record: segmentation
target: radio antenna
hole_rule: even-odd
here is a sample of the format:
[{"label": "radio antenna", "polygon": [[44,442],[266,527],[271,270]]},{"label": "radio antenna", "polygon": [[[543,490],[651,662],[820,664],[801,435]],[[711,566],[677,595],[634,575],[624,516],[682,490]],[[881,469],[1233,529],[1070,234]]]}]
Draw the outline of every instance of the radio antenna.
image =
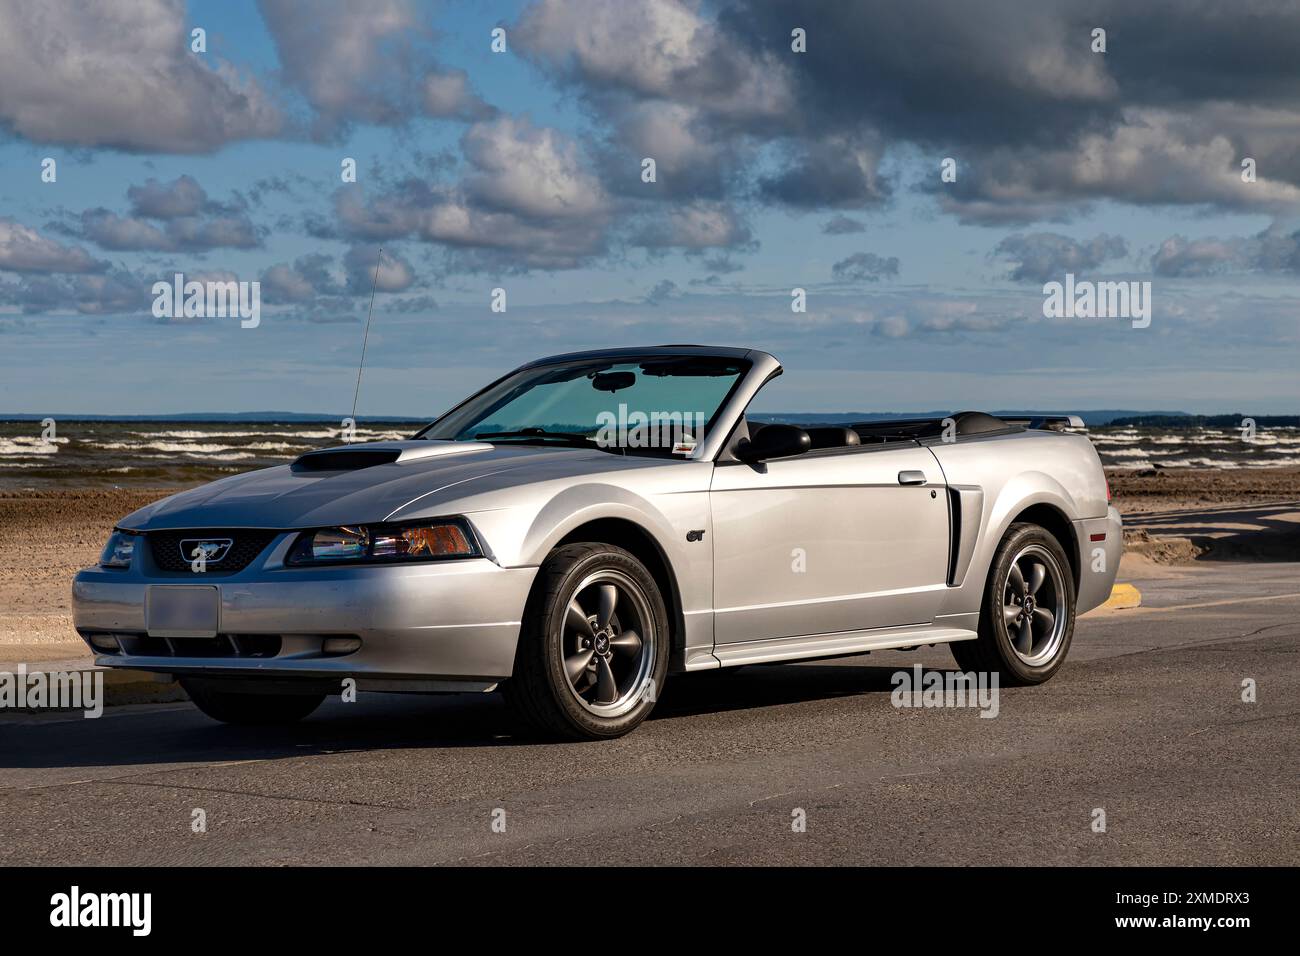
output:
[{"label": "radio antenna", "polygon": [[369,330],[373,313],[374,298],[377,285],[377,278],[382,256],[382,247],[379,247],[372,285],[372,291],[363,341],[363,345],[354,394],[351,418],[355,424],[356,409],[365,357]]}]

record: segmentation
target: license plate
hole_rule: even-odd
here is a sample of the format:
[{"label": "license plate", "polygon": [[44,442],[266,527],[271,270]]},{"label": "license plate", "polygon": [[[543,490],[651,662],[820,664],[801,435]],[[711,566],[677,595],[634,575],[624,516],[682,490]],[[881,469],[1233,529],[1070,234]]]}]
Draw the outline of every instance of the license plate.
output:
[{"label": "license plate", "polygon": [[146,622],[148,635],[158,637],[214,637],[218,634],[219,611],[219,592],[216,586],[185,586],[153,585],[148,587],[146,594]]}]

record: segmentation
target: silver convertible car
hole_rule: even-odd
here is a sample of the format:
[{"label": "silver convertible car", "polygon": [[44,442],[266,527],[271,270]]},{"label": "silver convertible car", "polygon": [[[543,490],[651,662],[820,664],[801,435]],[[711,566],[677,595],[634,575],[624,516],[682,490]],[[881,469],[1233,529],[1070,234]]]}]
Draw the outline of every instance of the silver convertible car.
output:
[{"label": "silver convertible car", "polygon": [[300,719],[339,691],[503,692],[526,723],[550,737],[605,738],[626,734],[649,715],[669,675],[754,664],[805,660],[945,643],[964,671],[997,672],[1002,683],[1041,684],[1063,664],[1077,617],[1109,596],[1121,552],[1121,528],[1098,457],[1086,436],[970,411],[939,419],[845,423],[807,427],[746,416],[752,400],[783,369],[773,355],[739,348],[663,346],[567,354],[535,361],[504,375],[405,441],[354,444],[306,453],[292,463],[233,476],[158,501],[121,520],[96,567],[79,572],[74,583],[74,624],[104,665],[176,675],[199,708],[223,722],[268,723]]}]

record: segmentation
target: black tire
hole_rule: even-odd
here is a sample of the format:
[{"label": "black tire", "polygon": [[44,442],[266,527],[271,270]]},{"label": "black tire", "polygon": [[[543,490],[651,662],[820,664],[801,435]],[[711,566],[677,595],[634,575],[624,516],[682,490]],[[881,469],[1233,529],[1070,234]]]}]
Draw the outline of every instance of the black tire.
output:
[{"label": "black tire", "polygon": [[[653,576],[630,552],[605,543],[574,543],[555,550],[542,565],[526,608],[511,679],[504,683],[503,692],[512,709],[528,728],[548,738],[591,740],[615,738],[629,733],[649,715],[663,687],[668,665],[670,633],[664,601]],[[626,711],[609,717],[593,712],[591,706],[599,706],[599,699],[586,703],[565,670],[566,645],[575,639],[575,632],[568,624],[568,606],[600,584],[581,587],[584,581],[607,574],[618,575],[625,586],[639,588],[639,597],[620,593],[619,600],[633,604],[627,619],[632,621],[638,600],[646,620],[635,623],[644,633],[633,663],[626,663],[627,689],[611,707],[627,707]],[[609,644],[618,642],[619,631],[613,641],[606,641],[606,661],[616,662]]]},{"label": "black tire", "polygon": [[[995,553],[985,585],[979,620],[979,639],[948,644],[954,659],[962,671],[998,672],[1000,685],[1009,686],[1041,684],[1051,678],[1065,661],[1072,639],[1076,614],[1076,591],[1071,565],[1061,544],[1050,532],[1035,523],[1012,523]],[[1059,588],[1065,611],[1065,622],[1059,634],[1053,630],[1055,646],[1044,660],[1028,663],[1017,651],[1011,630],[1003,611],[1010,587],[1011,564],[1026,548],[1043,548],[1055,562],[1054,570],[1050,561],[1044,561],[1053,588]]]},{"label": "black tire", "polygon": [[324,694],[290,694],[242,693],[219,689],[213,682],[190,678],[181,678],[180,683],[194,704],[206,715],[221,722],[242,725],[270,725],[294,723],[306,717],[316,710],[324,700]]}]

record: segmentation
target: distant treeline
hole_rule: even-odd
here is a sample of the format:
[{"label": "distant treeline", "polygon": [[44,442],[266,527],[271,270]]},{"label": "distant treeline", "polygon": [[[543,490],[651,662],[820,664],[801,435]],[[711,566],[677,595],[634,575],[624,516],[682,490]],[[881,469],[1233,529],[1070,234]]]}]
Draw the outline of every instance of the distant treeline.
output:
[{"label": "distant treeline", "polygon": [[1242,413],[1223,415],[1167,415],[1159,414],[1141,415],[1115,419],[1110,422],[1110,426],[1191,428],[1196,427],[1221,428],[1240,428],[1245,418],[1252,418],[1257,428],[1282,427],[1300,427],[1300,415],[1259,415],[1249,416]]}]

